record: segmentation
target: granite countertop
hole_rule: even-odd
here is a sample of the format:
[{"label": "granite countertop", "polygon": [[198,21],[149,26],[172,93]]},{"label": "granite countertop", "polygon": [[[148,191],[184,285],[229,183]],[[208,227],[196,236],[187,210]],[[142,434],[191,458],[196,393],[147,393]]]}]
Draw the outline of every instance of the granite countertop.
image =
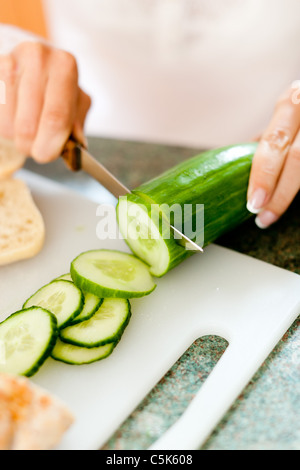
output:
[{"label": "granite countertop", "polygon": [[[299,317],[289,329],[230,409],[201,449],[206,450],[238,450],[253,449],[300,450],[299,420],[300,416],[299,395],[300,367],[300,332]],[[196,341],[138,407],[109,441],[104,448],[109,450],[120,449],[147,449],[179,417],[207,377],[227,347],[226,341],[222,338],[207,336]],[[300,274],[300,193],[283,217],[271,228],[263,231],[257,228],[252,218],[230,233],[217,240],[218,244],[291,271]],[[94,138],[89,138],[89,149],[102,163],[130,188],[135,187],[181,161],[199,153],[201,149],[184,148],[163,145]],[[96,190],[89,178],[82,174],[73,175],[66,170],[61,162],[55,162],[45,166],[40,166],[28,161],[27,168],[61,182],[87,195],[97,198],[98,202],[106,202],[109,196],[105,193]]]}]

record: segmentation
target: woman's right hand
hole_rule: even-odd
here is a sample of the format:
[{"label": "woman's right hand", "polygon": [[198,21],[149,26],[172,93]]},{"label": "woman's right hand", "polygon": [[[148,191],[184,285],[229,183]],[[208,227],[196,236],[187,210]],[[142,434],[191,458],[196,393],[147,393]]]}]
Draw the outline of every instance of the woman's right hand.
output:
[{"label": "woman's right hand", "polygon": [[5,83],[5,104],[0,106],[0,136],[14,141],[17,148],[24,155],[33,157],[37,162],[46,163],[59,157],[71,133],[80,142],[84,145],[86,144],[83,130],[86,116],[91,105],[91,98],[78,87],[78,70],[75,58],[69,53],[38,42],[24,42],[18,46],[8,55],[0,55],[0,80]]}]

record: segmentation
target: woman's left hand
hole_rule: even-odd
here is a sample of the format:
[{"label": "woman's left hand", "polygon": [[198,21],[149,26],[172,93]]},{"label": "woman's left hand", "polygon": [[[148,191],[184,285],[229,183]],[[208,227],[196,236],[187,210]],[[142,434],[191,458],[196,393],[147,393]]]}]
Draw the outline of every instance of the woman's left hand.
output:
[{"label": "woman's left hand", "polygon": [[281,215],[285,212],[297,194],[300,188],[300,81],[297,81],[281,96],[276,105],[274,114],[268,127],[260,139],[257,151],[254,156],[248,189],[248,202],[247,207],[250,212],[258,214],[255,221],[259,228],[266,228],[278,220]]}]

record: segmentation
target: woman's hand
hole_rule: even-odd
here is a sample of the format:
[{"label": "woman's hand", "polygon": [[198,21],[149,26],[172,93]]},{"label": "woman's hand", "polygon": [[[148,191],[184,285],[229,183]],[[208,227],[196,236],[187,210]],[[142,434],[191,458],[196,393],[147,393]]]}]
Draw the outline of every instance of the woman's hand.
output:
[{"label": "woman's hand", "polygon": [[[300,82],[295,82],[290,89],[281,96],[276,105],[274,114],[268,127],[260,140],[257,151],[254,157],[250,178],[248,190],[248,202],[247,207],[250,212],[258,214],[255,221],[259,228],[266,228],[278,220],[278,219],[287,209],[300,189]],[[294,88],[298,85],[298,89]]]},{"label": "woman's hand", "polygon": [[76,60],[71,54],[37,42],[24,42],[15,48],[10,55],[0,56],[0,80],[4,81],[6,90],[6,104],[0,106],[0,136],[10,139],[13,139],[18,150],[25,155],[33,157],[37,162],[46,163],[58,157],[71,133],[80,142],[85,145],[83,129],[86,116],[91,104],[90,98],[78,87],[78,73]]}]

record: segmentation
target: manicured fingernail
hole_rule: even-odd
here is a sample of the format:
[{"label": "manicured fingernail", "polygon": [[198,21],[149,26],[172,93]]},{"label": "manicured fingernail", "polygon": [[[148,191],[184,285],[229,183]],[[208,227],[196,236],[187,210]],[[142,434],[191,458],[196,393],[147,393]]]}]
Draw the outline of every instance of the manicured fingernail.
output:
[{"label": "manicured fingernail", "polygon": [[268,228],[269,226],[278,220],[278,216],[272,212],[265,210],[267,211],[263,211],[256,217],[255,222],[258,227],[262,229]]},{"label": "manicured fingernail", "polygon": [[256,189],[252,196],[248,201],[247,203],[247,207],[248,211],[254,214],[257,214],[262,208],[265,202],[267,195],[266,191],[261,188],[257,188],[259,189]]}]

